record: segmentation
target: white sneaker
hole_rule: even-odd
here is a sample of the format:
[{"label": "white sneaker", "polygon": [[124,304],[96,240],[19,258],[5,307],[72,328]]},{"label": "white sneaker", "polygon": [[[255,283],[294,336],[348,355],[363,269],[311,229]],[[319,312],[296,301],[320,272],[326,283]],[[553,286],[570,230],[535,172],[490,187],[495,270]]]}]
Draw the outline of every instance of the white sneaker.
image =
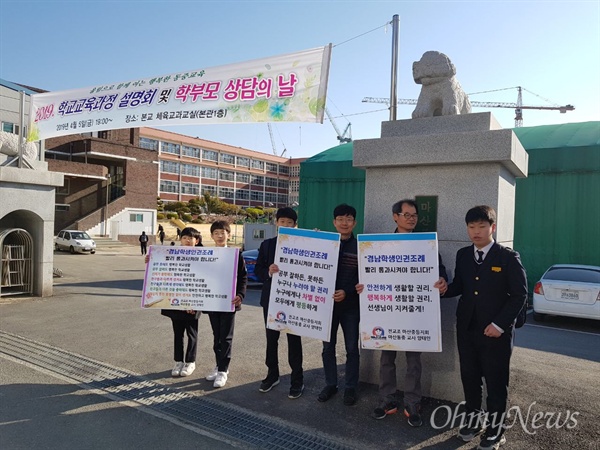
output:
[{"label": "white sneaker", "polygon": [[205,377],[207,381],[213,381],[216,379],[218,372],[218,367],[215,366],[213,370]]},{"label": "white sneaker", "polygon": [[219,370],[216,377],[213,385],[215,388],[219,388],[224,387],[227,381],[228,376],[228,372],[220,372]]},{"label": "white sneaker", "polygon": [[184,363],[182,362],[176,362],[174,367],[171,372],[172,376],[175,377],[179,377],[184,366]]},{"label": "white sneaker", "polygon": [[191,375],[194,371],[196,366],[194,361],[190,363],[185,363],[181,371],[180,375],[181,377],[185,377]]}]

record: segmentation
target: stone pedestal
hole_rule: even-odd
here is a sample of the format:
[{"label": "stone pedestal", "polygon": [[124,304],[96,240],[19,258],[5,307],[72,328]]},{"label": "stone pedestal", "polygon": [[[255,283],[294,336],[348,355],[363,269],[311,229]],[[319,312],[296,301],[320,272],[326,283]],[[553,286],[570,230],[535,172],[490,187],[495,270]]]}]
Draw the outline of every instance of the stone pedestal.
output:
[{"label": "stone pedestal", "polygon": [[[454,272],[455,256],[459,248],[469,245],[464,218],[467,210],[474,206],[485,204],[496,209],[498,216],[496,241],[512,248],[515,198],[515,178],[527,176],[528,155],[511,129],[502,129],[490,112],[455,116],[444,116],[382,123],[382,138],[354,141],[353,166],[366,169],[364,233],[392,232],[395,227],[392,217],[392,205],[400,199],[421,196],[438,196],[437,229],[440,253],[451,279]],[[443,353],[426,353],[422,355],[423,368],[422,383],[424,396],[460,402],[463,398],[455,336],[455,313],[457,299],[442,299]],[[361,380],[378,384],[379,352],[363,350],[361,354]],[[405,367],[404,353],[399,353],[397,363],[399,390],[403,390]]]}]

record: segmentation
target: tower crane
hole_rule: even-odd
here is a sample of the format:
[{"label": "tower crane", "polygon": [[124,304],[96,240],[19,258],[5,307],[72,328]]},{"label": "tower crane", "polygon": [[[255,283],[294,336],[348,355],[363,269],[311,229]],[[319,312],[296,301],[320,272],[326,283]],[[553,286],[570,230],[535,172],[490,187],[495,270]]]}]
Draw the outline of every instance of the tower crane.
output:
[{"label": "tower crane", "polygon": [[271,123],[267,123],[269,133],[271,141],[273,153],[276,156],[281,156],[281,157],[286,153],[287,149],[286,150],[285,145],[284,143],[284,148],[280,155],[278,154],[276,145],[274,137]]},{"label": "tower crane", "polygon": [[350,121],[342,133],[333,118],[330,112],[326,106],[325,108],[325,112],[328,118],[337,134],[337,138],[340,144],[347,143],[352,141],[351,129],[351,125]]},{"label": "tower crane", "polygon": [[[543,98],[536,94],[520,86],[516,87],[518,91],[517,103],[507,102],[486,102],[470,101],[472,107],[491,108],[515,108],[515,127],[523,127],[523,117],[522,110],[526,109],[547,110],[557,110],[561,113],[565,113],[568,111],[572,111],[576,108],[570,104],[562,106],[557,105],[553,106],[526,106],[522,104],[522,89],[538,97]],[[389,98],[365,97],[361,102],[390,104]],[[398,99],[396,104],[412,105],[416,105],[418,100],[412,99]],[[514,87],[488,91],[478,92],[470,95],[478,94],[488,92],[492,92],[509,89],[515,89]]]}]

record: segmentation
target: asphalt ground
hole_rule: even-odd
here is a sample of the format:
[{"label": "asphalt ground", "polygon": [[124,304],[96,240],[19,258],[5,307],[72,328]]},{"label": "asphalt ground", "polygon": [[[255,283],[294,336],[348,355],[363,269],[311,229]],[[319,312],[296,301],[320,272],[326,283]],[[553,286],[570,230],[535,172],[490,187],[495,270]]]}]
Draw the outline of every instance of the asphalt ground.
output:
[{"label": "asphalt ground", "polygon": [[[264,365],[264,327],[258,289],[251,289],[237,318],[232,361],[227,386],[218,390],[203,378],[214,365],[210,325],[207,316],[201,316],[196,373],[187,378],[172,378],[172,333],[170,321],[155,311],[141,310],[140,299],[145,265],[137,247],[99,249],[95,255],[55,254],[55,267],[61,268],[65,277],[55,279],[53,298],[0,298],[0,333],[45,346],[47,352],[81,357],[81,365],[97,362],[148,382],[154,390],[162,388],[182,396],[171,401],[174,408],[196,401],[203,408],[208,404],[235,428],[237,423],[264,425],[321,439],[315,448],[474,449],[477,442],[463,444],[455,438],[456,428],[435,429],[430,422],[433,413],[439,426],[447,420],[443,410],[454,410],[455,404],[424,398],[424,427],[411,428],[401,413],[377,421],[370,416],[378,401],[376,385],[361,383],[358,405],[345,407],[340,393],[324,404],[315,400],[324,383],[320,341],[304,339],[305,390],[301,399],[288,400],[289,378],[286,339],[280,339],[281,384],[268,393],[259,393],[258,387],[267,370]],[[268,439],[257,443],[205,420],[182,418],[138,401],[128,401],[106,389],[62,375],[59,367],[38,365],[0,345],[0,449],[211,448],[311,448],[295,444],[293,437],[276,445]],[[600,337],[596,324],[585,322],[582,330],[528,324],[517,333],[511,376],[511,405],[521,409],[508,433],[505,449],[599,449],[600,435],[600,361]],[[343,348],[338,348],[338,371],[343,381]]]}]

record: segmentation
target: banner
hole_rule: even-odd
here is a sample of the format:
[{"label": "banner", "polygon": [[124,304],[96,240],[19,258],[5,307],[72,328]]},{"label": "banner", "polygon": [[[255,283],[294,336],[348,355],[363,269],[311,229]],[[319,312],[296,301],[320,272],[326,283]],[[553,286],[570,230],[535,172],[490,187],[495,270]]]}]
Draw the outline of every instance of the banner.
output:
[{"label": "banner", "polygon": [[273,275],[267,319],[267,328],[326,341],[329,341],[334,302],[333,297],[337,273],[340,239],[340,233],[335,233],[280,227],[278,233],[278,237],[274,263],[278,266],[279,272]]},{"label": "banner", "polygon": [[360,298],[360,332],[362,349],[370,349],[402,351],[442,352],[440,303],[439,292],[433,285],[439,279],[437,233],[392,233],[386,234],[358,235],[359,281],[365,286]]},{"label": "banner", "polygon": [[71,134],[113,129],[159,126],[213,124],[255,122],[309,122],[322,123],[326,94],[331,51],[331,45],[295,53],[222,66],[73,90],[35,94],[31,96],[30,127],[29,141],[33,141]]},{"label": "banner", "polygon": [[216,311],[233,312],[235,307],[232,302],[235,296],[239,249],[231,247],[216,247],[162,246],[150,246],[149,255],[149,261],[146,267],[141,308]]}]

